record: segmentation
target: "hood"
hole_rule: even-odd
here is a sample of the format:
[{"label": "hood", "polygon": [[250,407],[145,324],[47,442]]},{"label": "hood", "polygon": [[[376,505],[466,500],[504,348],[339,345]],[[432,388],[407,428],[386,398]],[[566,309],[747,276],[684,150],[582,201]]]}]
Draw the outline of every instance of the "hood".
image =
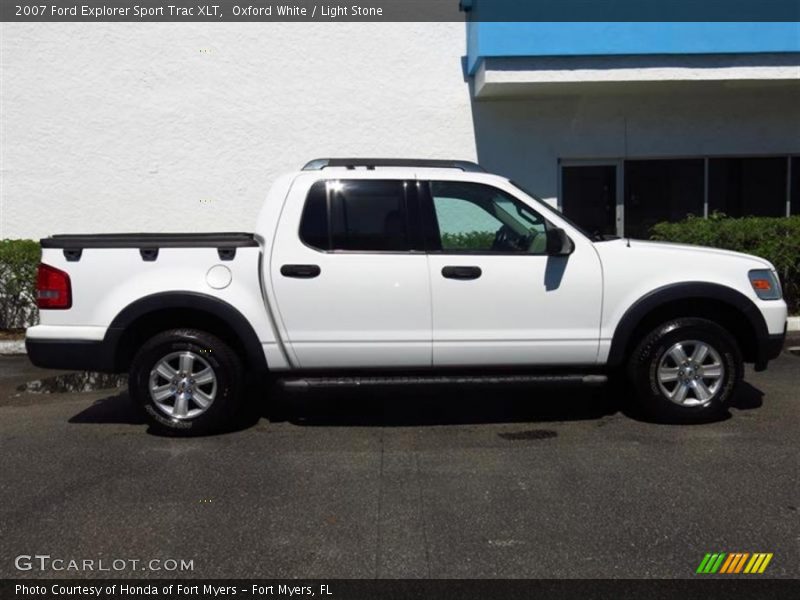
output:
[{"label": "hood", "polygon": [[774,269],[773,265],[768,261],[760,257],[743,253],[711,247],[676,243],[633,239],[618,239],[613,241],[594,244],[602,255],[602,246],[606,244],[618,246],[630,246],[630,249],[645,252],[676,254],[688,257],[688,254],[702,255],[711,258],[715,256],[749,261],[757,264],[757,268],[765,268]]}]

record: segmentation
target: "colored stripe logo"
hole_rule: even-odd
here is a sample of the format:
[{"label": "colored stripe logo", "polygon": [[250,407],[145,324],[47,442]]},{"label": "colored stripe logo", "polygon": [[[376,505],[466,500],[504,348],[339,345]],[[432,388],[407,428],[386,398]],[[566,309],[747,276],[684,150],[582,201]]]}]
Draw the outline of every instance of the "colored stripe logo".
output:
[{"label": "colored stripe logo", "polygon": [[764,573],[773,556],[773,553],[748,553],[744,552],[734,553],[727,553],[720,552],[716,553],[707,553],[696,570],[696,574],[759,574]]}]

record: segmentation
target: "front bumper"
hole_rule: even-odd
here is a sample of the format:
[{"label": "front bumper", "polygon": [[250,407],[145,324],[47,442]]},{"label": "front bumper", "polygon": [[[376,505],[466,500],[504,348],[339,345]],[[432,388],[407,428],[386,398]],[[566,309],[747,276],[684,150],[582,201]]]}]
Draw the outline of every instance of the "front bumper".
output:
[{"label": "front bumper", "polygon": [[785,324],[783,333],[779,334],[770,334],[763,337],[759,340],[759,346],[757,350],[757,358],[754,365],[755,371],[762,371],[766,369],[768,361],[775,359],[781,354],[785,341],[787,330],[787,324]]}]

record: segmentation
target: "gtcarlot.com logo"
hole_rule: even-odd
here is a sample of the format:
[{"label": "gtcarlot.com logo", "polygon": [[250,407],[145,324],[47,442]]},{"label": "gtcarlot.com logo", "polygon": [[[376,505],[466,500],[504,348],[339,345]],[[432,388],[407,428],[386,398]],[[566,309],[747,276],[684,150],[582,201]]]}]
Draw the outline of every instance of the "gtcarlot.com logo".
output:
[{"label": "gtcarlot.com logo", "polygon": [[15,568],[20,571],[121,571],[194,571],[194,560],[189,560],[168,558],[164,559],[105,558],[96,559],[76,558],[60,558],[42,554],[20,555],[15,558]]},{"label": "gtcarlot.com logo", "polygon": [[773,553],[754,553],[740,552],[729,553],[720,552],[716,553],[706,553],[696,571],[697,574],[763,574],[773,557]]}]

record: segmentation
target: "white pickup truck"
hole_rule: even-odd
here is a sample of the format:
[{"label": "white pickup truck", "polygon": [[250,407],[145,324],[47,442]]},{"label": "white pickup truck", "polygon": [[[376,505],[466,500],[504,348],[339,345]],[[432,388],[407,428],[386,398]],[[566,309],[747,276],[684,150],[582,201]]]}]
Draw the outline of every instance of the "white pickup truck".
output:
[{"label": "white pickup truck", "polygon": [[43,255],[37,282],[41,324],[27,329],[27,351],[33,363],[43,367],[129,373],[129,390],[155,427],[179,433],[201,433],[225,427],[241,408],[246,374],[268,374],[293,387],[487,381],[600,384],[613,372],[626,373],[635,398],[656,418],[684,421],[707,419],[724,411],[743,375],[743,362],[752,362],[759,371],[781,352],[788,312],[773,265],[759,257],[714,249],[588,235],[553,208],[509,181],[468,162],[385,159],[320,159],[278,179],[267,196],[253,233],[58,235],[41,240]]}]

